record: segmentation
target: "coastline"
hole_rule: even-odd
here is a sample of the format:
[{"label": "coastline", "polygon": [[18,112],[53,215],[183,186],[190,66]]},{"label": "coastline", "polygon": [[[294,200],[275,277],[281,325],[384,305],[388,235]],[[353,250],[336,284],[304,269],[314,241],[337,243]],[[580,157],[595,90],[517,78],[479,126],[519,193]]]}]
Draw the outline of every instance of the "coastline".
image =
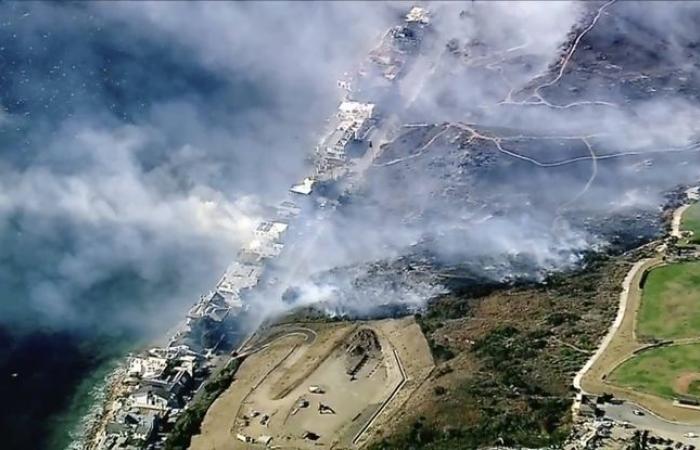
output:
[{"label": "coastline", "polygon": [[86,416],[82,419],[72,443],[68,446],[67,450],[95,449],[99,443],[100,434],[107,424],[114,410],[113,405],[120,395],[124,395],[123,382],[126,373],[123,360],[105,377],[104,383],[100,388],[101,395],[98,394],[95,398],[95,403]]},{"label": "coastline", "polygon": [[[235,260],[226,270],[213,289],[201,297],[187,312],[186,317],[158,339],[155,348],[145,349],[120,361],[114,371],[105,378],[102,399],[98,399],[94,412],[84,419],[84,425],[70,450],[81,448],[91,450],[114,444],[116,439],[126,442],[135,427],[122,423],[124,412],[135,408],[139,424],[149,420],[152,427],[148,433],[133,438],[147,443],[157,433],[161,438],[172,435],[167,426],[159,431],[154,416],[158,416],[177,427],[181,416],[187,419],[188,408],[211,377],[211,372],[202,378],[196,374],[200,369],[209,367],[212,357],[229,356],[218,347],[228,334],[236,329],[235,324],[248,309],[247,293],[261,283],[267,261],[278,257],[284,246],[283,237],[291,223],[303,210],[293,202],[286,200],[277,206],[275,215],[259,223],[254,232],[254,240],[244,245]],[[381,150],[381,145],[395,117],[384,118],[376,114],[374,102],[350,100],[351,89],[347,88],[336,113],[331,119],[337,123],[315,150],[313,173],[305,178],[303,182],[290,188],[291,195],[306,196],[311,194],[316,183],[326,183],[360,177]],[[421,41],[422,31],[429,23],[429,12],[419,7],[414,7],[406,16],[403,26],[414,29],[411,38],[417,46]],[[372,149],[371,139],[378,143],[373,150],[366,151],[361,170],[350,171],[356,163],[346,151],[352,142],[362,142]],[[379,48],[370,53],[370,59],[393,54],[399,51],[393,33],[386,33]],[[401,58],[387,67],[378,62],[380,76],[392,82],[409,65]],[[112,422],[131,431],[106,432]],[[154,400],[153,389],[162,389]],[[186,397],[181,394],[184,386]]]}]

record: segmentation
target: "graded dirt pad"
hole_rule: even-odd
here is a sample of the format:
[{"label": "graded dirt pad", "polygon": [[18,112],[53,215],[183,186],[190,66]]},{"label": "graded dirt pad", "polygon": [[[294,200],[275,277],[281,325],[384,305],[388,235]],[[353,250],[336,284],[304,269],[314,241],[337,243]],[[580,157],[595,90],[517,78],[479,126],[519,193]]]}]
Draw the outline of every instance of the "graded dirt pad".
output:
[{"label": "graded dirt pad", "polygon": [[192,449],[230,449],[264,447],[264,443],[240,441],[246,438],[253,441],[265,441],[270,438],[269,446],[292,449],[311,448],[353,448],[355,441],[361,442],[394,404],[398,403],[405,387],[430,371],[432,360],[428,346],[413,318],[397,320],[351,323],[317,324],[312,326],[315,337],[311,342],[306,336],[269,330],[269,338],[260,339],[262,349],[252,354],[244,361],[233,384],[209,410],[202,426],[202,434],[193,438]]},{"label": "graded dirt pad", "polygon": [[282,360],[289,356],[290,351],[298,345],[302,345],[303,337],[297,335],[293,335],[278,340],[264,350],[248,357],[237,371],[234,381],[229,388],[209,408],[201,426],[201,434],[194,436],[189,449],[200,450],[226,450],[236,448],[235,434],[231,432],[234,425],[234,420],[240,406],[252,387],[261,382],[272,369]]},{"label": "graded dirt pad", "polygon": [[395,392],[389,401],[385,402],[384,408],[363,434],[355,437],[357,447],[380,438],[396,424],[404,416],[409,399],[413,400],[434,369],[435,365],[428,343],[420,327],[412,317],[396,320],[386,320],[378,322],[376,326],[391,342],[402,367],[405,379],[400,389]]}]

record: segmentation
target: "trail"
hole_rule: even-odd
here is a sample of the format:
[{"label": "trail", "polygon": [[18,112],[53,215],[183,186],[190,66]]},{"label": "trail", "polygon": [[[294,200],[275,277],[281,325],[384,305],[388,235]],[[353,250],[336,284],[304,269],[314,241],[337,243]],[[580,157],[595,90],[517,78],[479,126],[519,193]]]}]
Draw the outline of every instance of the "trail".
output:
[{"label": "trail", "polygon": [[[595,158],[595,156],[585,156],[573,158],[567,160],[555,162],[541,162],[536,159],[507,149],[502,146],[501,142],[504,138],[485,135],[477,131],[471,126],[461,123],[454,123],[450,126],[454,126],[470,133],[472,139],[479,139],[488,141],[493,143],[499,151],[510,156],[526,161],[540,167],[556,167],[574,163],[576,162],[589,160]],[[579,137],[576,139],[584,139],[592,136],[588,135]]]},{"label": "trail", "polygon": [[[545,99],[541,91],[542,89],[553,86],[559,82],[563,76],[572,58],[584,36],[594,28],[606,8],[613,4],[617,0],[610,0],[599,8],[588,26],[576,37],[571,48],[566,54],[560,66],[556,77],[549,81],[538,85],[534,90],[532,96],[536,97],[538,101],[513,101],[512,97],[514,90],[511,85],[507,83],[511,88],[506,97],[503,101],[497,103],[497,105],[539,106],[544,106],[555,109],[567,109],[582,106],[604,106],[617,108],[618,105],[605,101],[579,101],[564,105],[557,105],[552,103]],[[505,77],[502,76],[506,82]]]},{"label": "trail", "polygon": [[[468,132],[471,134],[472,138],[477,139],[485,140],[493,143],[499,151],[510,156],[526,161],[540,167],[557,167],[575,163],[594,159],[598,161],[630,156],[640,156],[665,153],[700,152],[700,142],[693,143],[684,147],[676,148],[669,148],[656,150],[619,152],[611,154],[595,155],[591,149],[591,154],[587,156],[581,156],[554,162],[542,162],[534,158],[507,149],[502,146],[501,142],[509,139],[495,136],[490,136],[480,133],[470,126],[459,122],[455,122],[450,125]],[[576,137],[562,137],[562,139],[578,139],[584,141],[590,150],[591,147],[587,140],[598,135],[589,134]]]},{"label": "trail", "polygon": [[564,105],[553,104],[542,97],[541,94],[537,93],[535,95],[539,101],[534,102],[532,101],[526,101],[516,102],[511,99],[512,92],[511,90],[505,100],[498,102],[497,105],[506,105],[529,106],[546,106],[555,109],[567,109],[582,106],[604,106],[616,108],[620,106],[616,104],[604,101],[579,101]]},{"label": "trail", "polygon": [[580,198],[587,192],[594,181],[597,175],[598,171],[598,165],[597,163],[598,159],[594,151],[592,146],[586,137],[581,138],[581,140],[587,147],[589,151],[591,156],[592,166],[592,171],[590,176],[587,182],[582,190],[573,198],[564,204],[559,207],[559,211],[560,210],[564,209],[576,202]]},{"label": "trail", "polygon": [[559,82],[565,72],[566,68],[584,36],[591,30],[593,29],[605,9],[614,3],[617,0],[610,0],[599,8],[595,16],[591,22],[576,38],[572,47],[565,57],[558,73],[556,77],[549,82],[544,83],[538,86],[535,90],[535,95],[541,95],[539,90],[553,85]]},{"label": "trail", "polygon": [[686,204],[676,209],[673,214],[671,236],[675,237],[680,239],[682,237],[681,232],[681,222],[684,212],[691,206]]},{"label": "trail", "polygon": [[427,143],[420,147],[416,153],[400,158],[395,159],[388,162],[379,164],[373,163],[372,165],[376,167],[386,167],[391,166],[419,157],[441,136],[451,129],[449,126],[443,129],[430,139]]},{"label": "trail", "polygon": [[618,310],[615,319],[609,328],[608,332],[603,339],[597,350],[576,375],[573,380],[573,387],[582,393],[581,381],[586,372],[592,367],[605,351],[622,323],[626,311],[631,284],[639,270],[651,260],[649,259],[642,259],[635,263],[625,277],[622,284],[622,289],[620,293]]}]

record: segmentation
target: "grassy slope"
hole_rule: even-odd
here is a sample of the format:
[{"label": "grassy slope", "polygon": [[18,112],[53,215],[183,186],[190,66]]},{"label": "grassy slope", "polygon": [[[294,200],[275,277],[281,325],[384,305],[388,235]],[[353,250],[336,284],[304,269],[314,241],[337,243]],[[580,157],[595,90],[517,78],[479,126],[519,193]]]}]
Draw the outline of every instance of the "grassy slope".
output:
[{"label": "grassy slope", "polygon": [[689,385],[687,394],[692,395],[700,398],[700,381],[694,381]]},{"label": "grassy slope", "polygon": [[648,350],[629,360],[616,369],[611,375],[610,381],[621,386],[629,387],[666,398],[673,398],[675,393],[673,388],[675,380],[680,376],[686,373],[700,372],[700,343],[667,347],[659,347]]},{"label": "grassy slope", "polygon": [[640,337],[653,337],[659,339],[673,339],[700,336],[700,262],[689,262],[660,267],[650,272],[644,287],[643,295],[638,318],[637,333]]},{"label": "grassy slope", "polygon": [[574,374],[586,361],[607,329],[615,314],[621,281],[630,264],[608,260],[597,262],[586,272],[553,280],[546,286],[511,289],[476,298],[466,295],[449,295],[429,305],[429,311],[419,319],[439,364],[433,374],[404,407],[395,430],[384,430],[384,439],[374,444],[371,449],[467,449],[498,444],[537,447],[559,444],[567,436],[570,424],[571,382]]},{"label": "grassy slope", "polygon": [[682,217],[681,226],[681,231],[689,231],[693,232],[693,236],[690,240],[695,243],[700,243],[700,203],[695,203],[688,208],[684,213]]}]

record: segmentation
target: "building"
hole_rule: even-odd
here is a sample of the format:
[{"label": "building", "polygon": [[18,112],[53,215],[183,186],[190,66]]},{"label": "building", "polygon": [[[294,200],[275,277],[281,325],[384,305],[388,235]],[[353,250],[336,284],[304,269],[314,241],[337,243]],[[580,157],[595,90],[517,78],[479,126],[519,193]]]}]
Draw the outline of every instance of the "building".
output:
[{"label": "building", "polygon": [[263,267],[260,265],[254,265],[244,264],[237,262],[233,262],[228,268],[217,287],[221,286],[221,282],[225,282],[230,289],[240,291],[254,287],[258,284],[262,274]]},{"label": "building", "polygon": [[290,188],[290,192],[299,194],[304,195],[308,195],[312,192],[315,181],[312,177],[307,177],[301,183],[294,185]]},{"label": "building", "polygon": [[129,403],[132,408],[144,411],[154,411],[162,416],[171,409],[180,407],[181,405],[175,395],[163,386],[145,385],[140,387],[129,396]]},{"label": "building", "polygon": [[271,240],[260,239],[256,239],[250,243],[245,252],[253,253],[262,259],[275,257],[279,255],[284,247],[284,245],[278,242]]},{"label": "building", "polygon": [[376,105],[372,103],[365,103],[353,101],[343,101],[338,108],[338,117],[344,120],[348,119],[353,120],[366,120],[374,117]]},{"label": "building", "polygon": [[217,292],[213,291],[206,295],[201,297],[200,301],[189,310],[187,316],[187,325],[191,326],[194,321],[200,320],[205,317],[219,323],[223,321],[230,311],[231,307],[223,296]]},{"label": "building", "polygon": [[244,305],[240,295],[240,290],[238,286],[234,283],[227,281],[229,280],[222,279],[217,286],[217,291],[225,300],[227,304],[232,308],[238,309],[242,309]]},{"label": "building", "polygon": [[149,442],[154,436],[157,429],[157,416],[149,413],[143,414],[139,414],[135,412],[124,412],[118,414],[114,421],[107,424],[105,431],[107,435],[127,437],[132,441],[140,441],[141,444]]},{"label": "building", "polygon": [[335,180],[347,174],[349,169],[346,161],[344,157],[340,158],[328,155],[322,155],[318,157],[316,165],[316,175],[318,179],[322,181]]},{"label": "building", "polygon": [[127,374],[128,376],[143,379],[151,379],[160,378],[168,366],[168,359],[161,357],[148,355],[144,357],[139,356],[130,358],[128,363]]},{"label": "building", "polygon": [[415,6],[406,14],[405,21],[409,23],[417,23],[421,24],[426,25],[430,23],[430,12],[424,8]]},{"label": "building", "polygon": [[336,127],[322,141],[316,148],[316,176],[321,180],[337,179],[347,173],[347,154],[350,147],[354,142],[364,140],[375,124],[375,105],[371,103],[365,103],[354,101],[343,101],[338,108],[336,116],[338,120]]},{"label": "building", "polygon": [[317,151],[322,154],[341,159],[345,158],[348,147],[354,138],[355,132],[352,128],[352,122],[347,121],[343,121],[330,133],[322,143],[320,147]]},{"label": "building", "polygon": [[257,238],[273,241],[280,241],[284,233],[288,229],[288,224],[284,222],[278,221],[264,221],[259,224],[254,233]]},{"label": "building", "polygon": [[263,268],[262,264],[246,264],[236,261],[229,266],[225,273],[217,284],[215,292],[222,298],[226,305],[232,308],[240,309],[245,307],[242,298],[242,294],[247,290],[254,288],[259,282],[262,275]]},{"label": "building", "polygon": [[277,215],[282,218],[287,218],[287,219],[291,218],[296,217],[300,214],[301,208],[292,202],[288,201],[283,201],[278,205],[277,210]]}]

